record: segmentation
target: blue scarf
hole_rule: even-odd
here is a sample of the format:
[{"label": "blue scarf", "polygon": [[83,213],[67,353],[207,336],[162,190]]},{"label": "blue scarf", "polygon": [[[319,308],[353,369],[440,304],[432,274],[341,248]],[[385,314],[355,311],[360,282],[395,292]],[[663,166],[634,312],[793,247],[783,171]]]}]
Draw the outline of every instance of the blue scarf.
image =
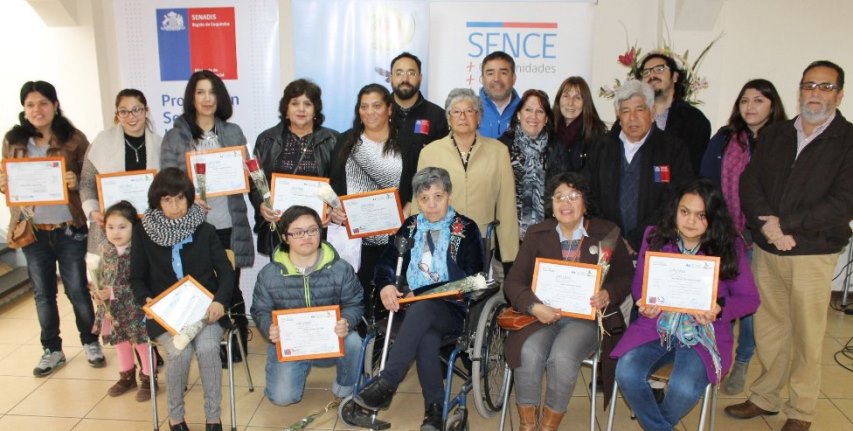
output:
[{"label": "blue scarf", "polygon": [[[416,231],[414,235],[414,243],[410,253],[410,260],[406,274],[410,289],[414,291],[425,286],[448,280],[449,278],[447,265],[448,251],[451,233],[450,226],[457,213],[450,206],[444,218],[436,222],[429,222],[422,213],[417,216],[416,223]],[[431,252],[432,257],[428,273],[419,268],[426,245]],[[430,232],[434,230],[438,232],[438,239],[430,247]]]}]

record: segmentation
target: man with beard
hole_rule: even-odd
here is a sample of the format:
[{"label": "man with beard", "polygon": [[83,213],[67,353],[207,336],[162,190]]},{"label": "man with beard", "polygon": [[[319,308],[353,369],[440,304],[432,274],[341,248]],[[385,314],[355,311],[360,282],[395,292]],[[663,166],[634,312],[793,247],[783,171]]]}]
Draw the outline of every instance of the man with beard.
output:
[{"label": "man with beard", "polygon": [[[655,93],[654,118],[658,128],[678,138],[687,146],[693,171],[699,173],[701,161],[707,147],[711,134],[710,122],[701,111],[683,100],[687,83],[685,81],[686,75],[671,57],[658,53],[651,53],[646,55],[636,73],[635,77],[651,85]],[[619,125],[617,122],[614,126],[614,133],[618,134]]]},{"label": "man with beard", "polygon": [[[851,236],[849,222],[853,217],[853,125],[845,119],[837,109],[843,97],[844,71],[829,60],[810,63],[803,73],[799,86],[800,115],[793,120],[775,123],[761,130],[752,159],[741,177],[740,190],[743,210],[755,241],[752,269],[762,302],[755,316],[755,336],[762,373],[751,386],[749,400],[724,408],[729,416],[744,419],[784,412],[787,418],[782,431],[808,430],[815,415],[816,402],[821,390],[822,341],[825,333],[832,275],[840,253]],[[787,384],[789,396],[787,402],[781,398],[781,392]]]},{"label": "man with beard", "polygon": [[515,63],[513,57],[502,51],[495,51],[484,57],[481,66],[481,88],[479,96],[482,102],[483,110],[478,131],[482,136],[498,139],[508,128],[513,115],[520,100],[519,96],[513,88],[517,78],[515,71]]},{"label": "man with beard", "polygon": [[441,107],[426,100],[420,92],[420,86],[422,78],[420,58],[410,53],[403,52],[391,61],[390,78],[394,99],[393,104],[392,123],[397,129],[397,137],[402,146],[413,145],[418,151],[424,146],[435,140],[445,137],[448,133],[448,126],[445,112]]}]

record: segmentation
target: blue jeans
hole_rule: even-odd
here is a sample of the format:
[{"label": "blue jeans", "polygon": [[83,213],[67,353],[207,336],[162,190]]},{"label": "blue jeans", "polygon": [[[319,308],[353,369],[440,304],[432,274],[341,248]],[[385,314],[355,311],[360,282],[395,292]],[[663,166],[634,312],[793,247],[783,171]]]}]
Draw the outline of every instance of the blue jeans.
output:
[{"label": "blue jeans", "polygon": [[362,366],[358,361],[362,342],[361,338],[356,331],[351,331],[344,339],[344,357],[286,362],[279,362],[277,357],[276,344],[268,345],[266,368],[266,381],[265,396],[275,405],[283,406],[298,403],[302,398],[306,380],[312,366],[327,367],[336,366],[337,375],[336,380],[332,387],[333,394],[338,397],[348,397],[352,392],[356,379],[360,374]]},{"label": "blue jeans", "polygon": [[60,321],[57,303],[56,263],[59,262],[59,271],[66,294],[72,305],[81,343],[87,344],[99,341],[96,335],[92,334],[94,319],[94,310],[87,286],[85,259],[87,243],[87,227],[77,228],[70,227],[66,229],[57,229],[50,231],[36,231],[36,242],[22,249],[27,262],[29,276],[33,285],[37,314],[41,329],[40,341],[43,347],[52,351],[62,351],[62,340],[60,336]]},{"label": "blue jeans", "polygon": [[[704,364],[694,348],[678,346],[676,341],[669,352],[659,341],[652,341],[630,350],[618,360],[616,371],[616,379],[626,401],[634,411],[641,426],[647,431],[671,431],[678,423],[695,405],[709,382]],[[660,367],[673,362],[673,368],[663,402],[658,405],[648,382],[649,376]]]},{"label": "blue jeans", "polygon": [[735,353],[735,360],[738,362],[749,363],[754,353],[756,348],[753,325],[753,313],[739,319],[739,333],[737,341],[737,347]]}]

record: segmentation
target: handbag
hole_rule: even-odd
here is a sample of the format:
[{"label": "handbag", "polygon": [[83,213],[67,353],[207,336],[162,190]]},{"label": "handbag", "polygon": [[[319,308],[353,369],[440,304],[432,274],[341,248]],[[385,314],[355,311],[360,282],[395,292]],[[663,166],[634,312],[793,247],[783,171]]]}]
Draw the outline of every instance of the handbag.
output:
[{"label": "handbag", "polygon": [[13,228],[7,235],[7,244],[9,248],[18,249],[28,246],[36,241],[33,225],[29,219],[18,220]]},{"label": "handbag", "polygon": [[506,307],[497,317],[497,324],[503,329],[511,331],[519,330],[539,320],[534,316],[525,313],[521,313],[516,311],[510,307]]}]

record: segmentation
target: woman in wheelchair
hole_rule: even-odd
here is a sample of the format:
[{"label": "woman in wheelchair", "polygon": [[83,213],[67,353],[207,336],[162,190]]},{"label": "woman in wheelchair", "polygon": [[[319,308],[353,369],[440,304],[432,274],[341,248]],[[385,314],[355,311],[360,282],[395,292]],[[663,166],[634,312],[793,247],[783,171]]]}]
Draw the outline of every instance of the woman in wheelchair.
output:
[{"label": "woman in wheelchair", "polygon": [[220,409],[222,372],[219,352],[225,326],[231,323],[225,314],[225,309],[230,305],[235,273],[213,226],[205,222],[205,211],[194,202],[195,189],[185,173],[173,167],[161,170],[154,178],[148,193],[149,208],[141,222],[134,227],[131,245],[131,266],[130,283],[137,303],[143,305],[187,275],[191,276],[213,295],[213,301],[207,312],[207,324],[183,351],[176,349],[172,342],[173,336],[153,319],[146,320],[149,337],[165,347],[167,355],[167,382],[170,431],[188,431],[184,418],[184,390],[187,385],[190,364],[195,353],[204,390],[206,431],[221,431]]},{"label": "woman in wheelchair", "polygon": [[[375,284],[381,287],[380,295],[383,306],[387,309],[396,312],[400,310],[399,299],[404,296],[412,296],[437,283],[458,280],[483,270],[483,247],[479,229],[474,221],[456,212],[450,205],[452,186],[448,172],[441,168],[429,167],[420,170],[413,176],[413,188],[421,213],[407,218],[397,234],[411,239],[414,245],[404,256],[405,280],[410,291],[404,294],[395,287],[397,251],[393,244],[389,245],[376,267]],[[398,386],[405,376],[410,365],[415,360],[425,404],[425,418],[420,430],[441,430],[444,389],[440,353],[442,338],[462,332],[466,307],[460,302],[443,299],[428,299],[412,303],[406,311],[385,367],[377,378],[354,397],[356,403],[370,410],[387,409]]]},{"label": "woman in wheelchair", "polygon": [[320,217],[313,209],[302,206],[292,206],[285,211],[281,218],[279,231],[285,234],[284,242],[273,254],[272,262],[266,265],[259,274],[254,290],[251,314],[259,330],[273,343],[279,339],[280,330],[272,321],[272,311],[276,310],[333,305],[341,305],[341,318],[335,326],[336,336],[343,338],[345,355],[338,358],[279,362],[275,344],[270,344],[267,349],[265,396],[274,404],[283,406],[299,402],[302,397],[307,376],[312,366],[336,366],[337,376],[331,390],[336,397],[346,397],[351,395],[355,381],[361,369],[358,360],[362,340],[354,329],[363,313],[362,297],[363,290],[352,266],[338,256],[333,247],[320,239],[322,223]]},{"label": "woman in wheelchair", "polygon": [[[597,264],[602,253],[611,255],[610,267],[599,292],[590,298],[590,305],[609,316],[603,322],[607,333],[602,341],[602,359],[606,358],[624,330],[624,319],[618,305],[628,296],[633,268],[617,226],[609,221],[590,217],[589,186],[584,177],[576,173],[563,173],[550,178],[545,189],[545,214],[552,216],[543,222],[529,228],[517,258],[504,284],[504,290],[511,306],[517,311],[535,316],[537,321],[516,331],[510,331],[505,342],[506,362],[514,369],[517,407],[520,420],[519,430],[556,430],[563,418],[576,382],[581,362],[589,357],[598,349],[599,331],[595,321],[562,316],[560,311],[541,302],[531,288],[536,257]],[[612,385],[616,361],[603,360],[602,365],[605,392]],[[545,401],[540,414],[542,377],[547,372]],[[610,238],[611,244],[604,246],[603,238]]]},{"label": "woman in wheelchair", "polygon": [[[716,256],[720,257],[719,282],[716,302],[712,311],[688,313],[667,312],[654,305],[639,306],[639,318],[630,325],[625,335],[611,354],[618,359],[616,379],[626,399],[644,430],[671,430],[693,408],[709,382],[717,384],[731,367],[733,344],[732,321],[756,311],[760,301],[751,273],[744,244],[735,231],[720,189],[706,178],[682,185],[662,210],[662,216],[655,226],[647,228],[639,253],[639,263],[632,286],[633,298],[641,299],[644,274],[644,257],[647,251]],[[674,365],[662,403],[658,403],[648,382],[649,376],[664,364]]]}]

